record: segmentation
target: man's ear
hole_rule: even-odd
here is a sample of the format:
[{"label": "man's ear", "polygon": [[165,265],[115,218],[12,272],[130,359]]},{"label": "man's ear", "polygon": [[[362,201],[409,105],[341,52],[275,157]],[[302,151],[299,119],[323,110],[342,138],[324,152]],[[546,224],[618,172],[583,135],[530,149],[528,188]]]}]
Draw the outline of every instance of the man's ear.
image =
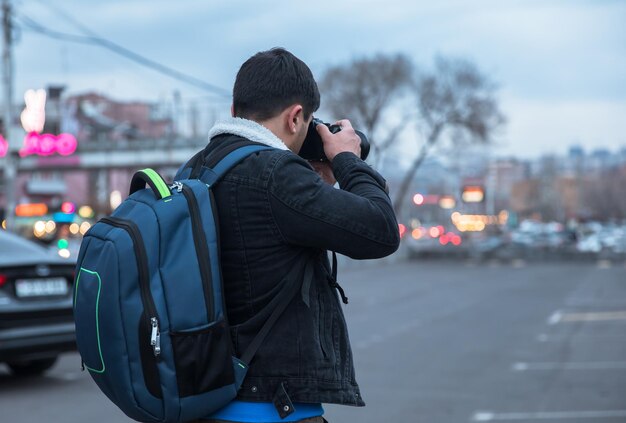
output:
[{"label": "man's ear", "polygon": [[298,132],[299,126],[304,123],[303,107],[299,104],[295,104],[288,108],[288,113],[286,114],[286,118],[287,129],[289,133],[294,134]]},{"label": "man's ear", "polygon": [[231,104],[231,117],[235,117],[235,115],[234,104]]}]

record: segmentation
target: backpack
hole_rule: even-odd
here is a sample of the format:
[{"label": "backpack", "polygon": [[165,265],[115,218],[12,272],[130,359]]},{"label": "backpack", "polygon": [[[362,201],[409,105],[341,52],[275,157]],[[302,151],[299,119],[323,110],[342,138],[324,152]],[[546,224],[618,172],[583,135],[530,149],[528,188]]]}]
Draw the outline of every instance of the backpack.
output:
[{"label": "backpack", "polygon": [[100,219],[85,235],[79,252],[74,289],[74,313],[77,345],[83,364],[104,394],[132,419],[148,422],[184,422],[208,416],[235,398],[254,355],[275,322],[302,286],[302,279],[312,279],[312,267],[308,261],[302,278],[302,267],[296,265],[284,279],[286,287],[267,321],[241,357],[234,356],[225,306],[221,271],[217,212],[212,188],[226,172],[250,154],[271,147],[256,145],[233,148],[211,168],[194,165],[192,169],[182,168],[172,186],[168,186],[156,171],[147,168],[134,174],[131,182],[130,195],[110,216]]}]

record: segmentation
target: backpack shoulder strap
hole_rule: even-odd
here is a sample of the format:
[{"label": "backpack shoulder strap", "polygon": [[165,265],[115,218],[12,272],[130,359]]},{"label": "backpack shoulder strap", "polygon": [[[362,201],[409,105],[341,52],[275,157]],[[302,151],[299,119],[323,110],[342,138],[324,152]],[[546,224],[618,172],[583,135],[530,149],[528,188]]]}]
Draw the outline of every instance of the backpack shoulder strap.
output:
[{"label": "backpack shoulder strap", "polygon": [[200,179],[206,184],[210,186],[214,184],[229,170],[249,155],[259,151],[273,149],[272,147],[239,137],[234,137],[236,138],[227,142],[210,143],[202,150],[201,150],[179,168],[174,178],[175,180],[190,179]]},{"label": "backpack shoulder strap", "polygon": [[241,360],[249,366],[254,356],[274,325],[300,290],[303,284],[311,285],[314,275],[313,261],[307,260],[301,281],[297,277],[300,273],[300,267],[295,265],[285,279],[287,286],[276,298],[277,303],[271,314],[255,337],[241,356]]},{"label": "backpack shoulder strap", "polygon": [[253,144],[255,145],[246,145],[235,149],[227,153],[217,161],[216,161],[214,166],[210,167],[203,166],[197,178],[201,180],[207,185],[211,186],[221,179],[227,171],[247,157],[255,152],[274,149],[275,148],[263,145]]},{"label": "backpack shoulder strap", "polygon": [[[219,179],[231,168],[248,155],[256,151],[272,148],[268,146],[241,137],[233,136],[230,139],[219,142],[210,142],[206,147],[199,151],[179,168],[175,175],[174,180],[193,179],[207,179],[206,183],[214,183]],[[215,169],[219,163],[232,153],[244,147],[256,147],[260,147],[258,150],[252,149],[243,152],[243,156],[238,157],[232,156],[227,160],[238,159],[233,163],[226,162],[219,168]],[[215,170],[207,172],[206,168]],[[211,177],[211,173],[217,174]],[[218,176],[214,181],[215,176]]]}]

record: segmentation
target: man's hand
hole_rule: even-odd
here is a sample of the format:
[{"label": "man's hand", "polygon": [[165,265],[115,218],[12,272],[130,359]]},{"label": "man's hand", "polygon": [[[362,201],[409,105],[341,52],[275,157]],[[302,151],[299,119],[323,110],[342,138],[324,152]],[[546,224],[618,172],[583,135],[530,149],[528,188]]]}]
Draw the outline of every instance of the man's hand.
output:
[{"label": "man's hand", "polygon": [[311,161],[309,162],[314,169],[320,176],[322,180],[330,185],[335,185],[336,181],[333,172],[331,164],[327,162]]},{"label": "man's hand", "polygon": [[340,126],[342,130],[333,135],[328,128],[322,124],[317,125],[316,128],[322,140],[326,157],[332,162],[332,161],[337,154],[344,152],[350,152],[360,157],[361,151],[361,140],[354,130],[349,120],[346,119],[335,122],[335,124]]}]

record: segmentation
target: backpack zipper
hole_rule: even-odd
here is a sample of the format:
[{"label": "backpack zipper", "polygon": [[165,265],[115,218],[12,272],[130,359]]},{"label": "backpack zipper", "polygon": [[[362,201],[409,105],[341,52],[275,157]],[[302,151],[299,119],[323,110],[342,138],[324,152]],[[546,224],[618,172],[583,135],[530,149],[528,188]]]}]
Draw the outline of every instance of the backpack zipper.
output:
[{"label": "backpack zipper", "polygon": [[181,193],[183,189],[183,184],[180,182],[176,181],[175,180],[171,186],[170,185],[170,190],[175,190],[179,193]]},{"label": "backpack zipper", "polygon": [[193,192],[192,188],[179,182],[176,188],[180,188],[188,203],[192,226],[193,237],[202,281],[207,313],[207,321],[210,322],[215,319],[214,312],[214,302],[212,286],[212,275],[209,263],[209,251],[197,200]]},{"label": "backpack zipper", "polygon": [[137,261],[140,292],[142,302],[150,320],[151,331],[149,340],[155,357],[159,356],[161,351],[160,342],[160,333],[158,316],[156,308],[149,285],[148,264],[147,255],[141,234],[138,228],[134,222],[128,220],[115,217],[104,217],[99,221],[114,227],[125,230],[131,238]]},{"label": "backpack zipper", "polygon": [[158,323],[158,319],[152,316],[151,321],[151,341],[150,343],[153,349],[155,356],[159,355],[161,351],[160,342],[160,333]]}]

